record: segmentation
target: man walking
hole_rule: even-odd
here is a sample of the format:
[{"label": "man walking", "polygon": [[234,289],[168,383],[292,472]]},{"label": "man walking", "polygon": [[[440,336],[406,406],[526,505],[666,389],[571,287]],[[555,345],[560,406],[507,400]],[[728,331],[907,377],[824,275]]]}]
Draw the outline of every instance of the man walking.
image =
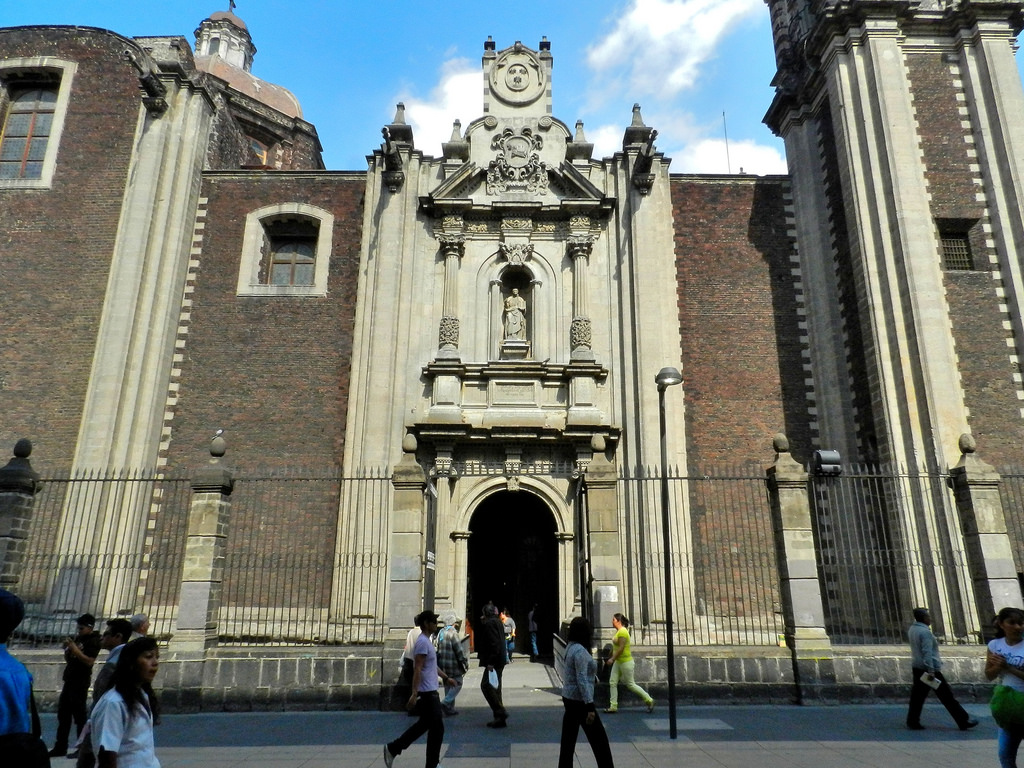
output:
[{"label": "man walking", "polygon": [[459,636],[462,622],[455,614],[449,614],[445,619],[445,625],[438,635],[437,644],[438,664],[441,671],[445,676],[444,684],[445,696],[442,702],[442,709],[447,717],[459,714],[454,706],[455,700],[463,685],[463,678],[469,667],[469,663],[467,659]]},{"label": "man walking", "polygon": [[978,720],[972,718],[956,700],[952,690],[942,675],[937,641],[930,628],[931,620],[928,608],[914,608],[913,613],[915,621],[908,630],[908,636],[912,658],[912,686],[906,724],[910,730],[923,730],[924,726],[919,722],[925,700],[931,690],[934,690],[939,700],[946,708],[962,731],[978,726]]},{"label": "man walking", "polygon": [[[493,603],[484,605],[481,625],[475,636],[476,645],[480,666],[484,668],[481,681],[481,690],[493,713],[493,720],[488,722],[487,726],[493,728],[506,728],[508,714],[503,705],[501,685],[503,672],[507,657],[503,624]],[[491,685],[490,674],[493,670],[498,686]]]},{"label": "man walking", "polygon": [[390,768],[395,758],[423,734],[427,732],[427,743],[425,768],[434,768],[438,767],[445,728],[438,690],[439,671],[437,663],[437,655],[431,637],[437,630],[438,615],[431,610],[425,610],[416,616],[415,621],[421,632],[414,645],[414,660],[412,684],[412,692],[406,708],[418,716],[417,722],[412,725],[397,739],[385,745],[383,751],[385,765]]}]

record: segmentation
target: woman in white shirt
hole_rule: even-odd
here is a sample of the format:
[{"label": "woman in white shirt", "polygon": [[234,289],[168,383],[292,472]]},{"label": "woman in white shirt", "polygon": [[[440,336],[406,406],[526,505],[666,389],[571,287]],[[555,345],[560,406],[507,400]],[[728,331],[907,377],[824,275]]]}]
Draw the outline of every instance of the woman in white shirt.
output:
[{"label": "woman in white shirt", "polygon": [[[1024,610],[1008,607],[1000,611],[995,620],[996,638],[988,643],[985,671],[985,675],[988,680],[998,679],[997,685],[1005,686],[1024,695],[1024,617]],[[1016,757],[1021,742],[1024,737],[1024,724],[1019,728],[1008,728],[1001,725],[998,732],[998,755],[1001,768],[1017,768]]]},{"label": "woman in white shirt", "polygon": [[153,724],[159,720],[158,702],[152,688],[152,682],[159,667],[159,653],[156,641],[148,637],[141,637],[124,645],[116,666],[113,686],[97,703],[91,715],[93,745],[97,755],[97,768],[161,768],[156,757],[153,736]]}]

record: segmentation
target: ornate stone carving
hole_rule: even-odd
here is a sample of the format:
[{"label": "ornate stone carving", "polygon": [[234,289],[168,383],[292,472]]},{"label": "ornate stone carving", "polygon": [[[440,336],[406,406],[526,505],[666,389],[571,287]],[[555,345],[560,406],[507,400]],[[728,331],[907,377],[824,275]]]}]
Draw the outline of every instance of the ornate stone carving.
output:
[{"label": "ornate stone carving", "polygon": [[489,84],[492,93],[503,102],[513,105],[522,106],[533,102],[542,95],[546,86],[546,75],[545,70],[537,56],[517,41],[512,48],[502,53],[495,61],[489,74]]},{"label": "ornate stone carving", "polygon": [[491,148],[497,151],[497,157],[488,165],[486,186],[488,194],[500,194],[506,192],[526,192],[532,194],[545,194],[548,190],[548,178],[546,165],[540,160],[539,151],[543,145],[543,140],[528,127],[524,127],[517,132],[514,128],[506,128],[492,140]]},{"label": "ornate stone carving", "polygon": [[445,316],[441,318],[439,329],[439,346],[442,348],[458,348],[460,327],[458,317]]},{"label": "ornate stone carving", "polygon": [[532,220],[528,218],[523,218],[507,217],[502,219],[501,228],[503,231],[508,230],[532,230]]},{"label": "ornate stone carving", "polygon": [[441,233],[437,235],[437,239],[441,246],[442,250],[446,256],[453,254],[461,258],[464,253],[465,241],[465,237],[460,234]]},{"label": "ornate stone carving", "polygon": [[591,254],[595,237],[590,235],[584,236],[575,235],[567,238],[567,249],[570,256],[574,259],[580,257],[588,259]]},{"label": "ornate stone carving", "polygon": [[501,243],[499,247],[500,253],[510,264],[517,265],[522,265],[531,258],[535,247],[531,243],[521,244],[515,244]]},{"label": "ornate stone carving", "polygon": [[457,214],[453,214],[449,215],[445,215],[441,221],[441,225],[442,229],[447,230],[461,231],[464,226],[464,217]]},{"label": "ornate stone carving", "polygon": [[572,351],[581,348],[592,349],[592,341],[591,322],[589,318],[581,317],[577,317],[572,320],[570,330],[570,347]]},{"label": "ornate stone carving", "polygon": [[591,227],[591,219],[589,216],[581,215],[575,215],[570,217],[569,224],[571,230],[589,230]]}]

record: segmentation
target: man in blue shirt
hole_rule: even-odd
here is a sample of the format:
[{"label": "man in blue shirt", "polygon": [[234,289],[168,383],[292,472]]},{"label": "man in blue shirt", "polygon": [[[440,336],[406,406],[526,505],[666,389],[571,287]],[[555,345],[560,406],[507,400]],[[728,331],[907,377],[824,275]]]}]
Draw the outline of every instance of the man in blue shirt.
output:
[{"label": "man in blue shirt", "polygon": [[41,728],[33,697],[32,676],[22,663],[9,654],[7,641],[24,616],[24,606],[20,598],[6,590],[0,589],[0,755],[12,765],[27,766],[50,765],[45,746],[40,738]]}]

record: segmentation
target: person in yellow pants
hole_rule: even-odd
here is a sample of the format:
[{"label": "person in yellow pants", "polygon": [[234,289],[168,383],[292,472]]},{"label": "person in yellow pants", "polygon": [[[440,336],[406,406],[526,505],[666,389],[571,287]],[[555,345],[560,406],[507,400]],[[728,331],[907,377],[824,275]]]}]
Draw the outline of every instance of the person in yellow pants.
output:
[{"label": "person in yellow pants", "polygon": [[606,664],[612,667],[609,680],[610,706],[604,711],[610,714],[616,713],[618,709],[618,687],[620,683],[637,695],[645,702],[648,712],[653,711],[654,701],[648,693],[634,681],[634,671],[635,663],[632,658],[630,648],[629,621],[621,612],[613,615],[613,625],[617,630],[613,640],[613,652]]}]

